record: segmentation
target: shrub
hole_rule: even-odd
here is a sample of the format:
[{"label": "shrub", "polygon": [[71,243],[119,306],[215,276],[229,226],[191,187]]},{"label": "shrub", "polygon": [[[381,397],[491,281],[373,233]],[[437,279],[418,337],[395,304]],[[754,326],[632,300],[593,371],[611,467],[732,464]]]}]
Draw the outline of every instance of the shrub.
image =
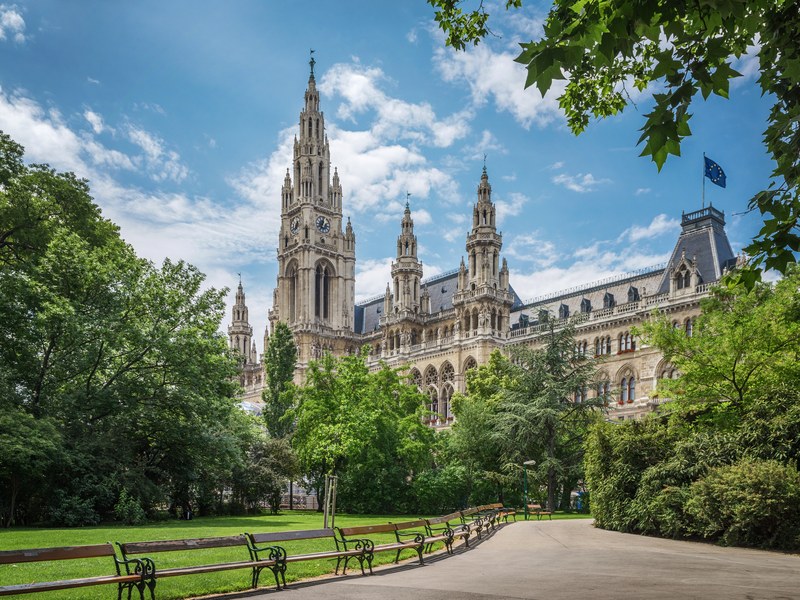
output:
[{"label": "shrub", "polygon": [[71,527],[75,527],[91,525],[96,525],[100,522],[100,518],[94,507],[94,503],[90,500],[71,495],[62,495],[50,510],[50,520],[53,525]]},{"label": "shrub", "polygon": [[114,508],[114,514],[117,520],[129,525],[139,525],[146,522],[146,516],[145,512],[137,498],[136,498],[123,489],[120,494],[119,499]]},{"label": "shrub", "polygon": [[686,510],[693,522],[693,530],[704,537],[718,539],[724,544],[756,546],[783,549],[796,549],[800,543],[800,513],[797,509],[800,504],[800,474],[795,466],[782,464],[773,460],[744,459],[732,465],[714,468],[709,471],[706,477],[692,484]]}]

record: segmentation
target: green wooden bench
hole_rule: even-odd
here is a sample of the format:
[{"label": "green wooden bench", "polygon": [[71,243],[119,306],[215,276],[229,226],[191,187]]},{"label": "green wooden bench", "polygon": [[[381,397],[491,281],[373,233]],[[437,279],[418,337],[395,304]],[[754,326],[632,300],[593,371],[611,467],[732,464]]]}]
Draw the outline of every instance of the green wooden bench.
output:
[{"label": "green wooden bench", "polygon": [[[425,520],[426,522],[426,552],[431,552],[434,543],[440,541],[444,542],[448,553],[452,555],[453,551],[452,547],[456,538],[463,539],[467,548],[469,547],[469,537],[471,533],[469,526],[465,525],[461,522],[461,512],[455,512],[450,514]],[[457,520],[455,524],[450,523]]]},{"label": "green wooden bench", "polygon": [[[265,558],[269,559],[278,558],[278,563],[273,573],[280,575],[282,586],[286,587],[285,575],[286,569],[289,563],[313,560],[337,558],[335,573],[338,574],[340,566],[344,562],[342,574],[346,574],[347,562],[351,557],[357,559],[360,563],[362,574],[364,574],[364,548],[360,547],[345,548],[340,546],[334,529],[318,529],[316,530],[303,530],[282,532],[250,533],[245,534],[251,558],[254,562],[258,563]],[[305,540],[330,538],[332,550],[303,554],[296,554],[288,553],[284,547],[275,544]],[[264,567],[255,567],[253,587],[257,587],[259,574]],[[278,589],[282,588],[279,583]]]},{"label": "green wooden bench", "polygon": [[117,543],[123,559],[128,560],[131,555],[148,555],[148,559],[155,564],[156,560],[152,555],[168,552],[203,550],[241,546],[243,559],[238,561],[174,567],[156,570],[155,577],[149,579],[146,583],[151,592],[151,596],[155,598],[154,592],[157,581],[162,578],[242,569],[249,569],[251,573],[251,584],[254,588],[261,571],[266,568],[272,571],[278,588],[280,588],[279,575],[283,567],[282,558],[279,552],[271,553],[267,556],[262,555],[258,560],[245,559],[245,550],[247,546],[247,541],[244,535],[218,537],[124,543]]},{"label": "green wooden bench", "polygon": [[[382,525],[373,525],[342,528],[337,528],[339,547],[344,550],[363,550],[363,558],[367,563],[371,575],[372,571],[372,563],[375,553],[396,551],[395,563],[398,563],[402,550],[414,550],[417,554],[420,564],[424,566],[423,553],[425,545],[425,532],[426,523],[424,519],[400,523],[389,523]],[[377,545],[366,536],[387,533],[393,533],[396,541]]]},{"label": "green wooden bench", "polygon": [[101,585],[118,585],[118,599],[122,598],[123,591],[127,591],[129,599],[132,590],[137,588],[141,600],[144,600],[144,592],[153,580],[155,565],[148,558],[134,559],[118,558],[111,543],[93,545],[0,551],[0,565],[12,565],[23,563],[86,559],[102,557],[110,557],[113,561],[116,574],[88,577],[6,585],[0,585],[0,596],[32,593]]}]

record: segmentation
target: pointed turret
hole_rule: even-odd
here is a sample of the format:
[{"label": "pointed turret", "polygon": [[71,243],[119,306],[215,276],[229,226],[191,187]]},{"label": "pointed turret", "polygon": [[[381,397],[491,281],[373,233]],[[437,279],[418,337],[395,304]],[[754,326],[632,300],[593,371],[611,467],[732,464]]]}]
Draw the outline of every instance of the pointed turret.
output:
[{"label": "pointed turret", "polygon": [[252,335],[253,330],[248,320],[248,311],[245,301],[245,295],[242,283],[240,279],[235,298],[235,302],[232,308],[232,318],[231,323],[228,328],[229,342],[230,347],[239,353],[240,360],[244,363],[248,364],[258,361],[252,359],[254,352],[254,345],[251,350]]},{"label": "pointed turret", "polygon": [[500,336],[504,335],[504,326],[508,321],[508,316],[513,299],[509,289],[507,263],[503,260],[503,269],[500,268],[500,253],[502,246],[502,236],[496,229],[496,208],[491,198],[491,185],[484,165],[477,190],[477,201],[473,207],[473,217],[472,228],[467,236],[466,248],[467,252],[467,264],[462,260],[459,270],[459,288],[453,298],[453,304],[462,323],[461,336],[487,333]]},{"label": "pointed turret", "polygon": [[401,232],[397,239],[397,251],[396,262],[392,263],[391,273],[394,285],[394,305],[398,311],[413,314],[420,312],[420,281],[422,277],[422,266],[417,257],[417,239],[414,233],[413,222],[408,197],[401,223]]}]

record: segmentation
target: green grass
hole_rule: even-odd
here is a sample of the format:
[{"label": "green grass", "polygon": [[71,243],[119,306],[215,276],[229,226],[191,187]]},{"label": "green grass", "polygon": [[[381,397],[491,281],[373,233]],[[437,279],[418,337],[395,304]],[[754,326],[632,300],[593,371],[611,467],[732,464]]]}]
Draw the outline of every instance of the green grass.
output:
[{"label": "green grass", "polygon": [[[294,511],[276,515],[197,518],[191,521],[168,521],[139,526],[104,526],[60,529],[18,528],[0,531],[0,549],[7,550],[81,545],[120,541],[127,542],[212,537],[252,533],[322,528],[322,514],[314,512]],[[112,574],[115,568],[108,557],[93,559],[0,565],[0,583],[7,584],[47,581]],[[248,589],[251,575],[248,569],[216,573],[167,578],[159,581],[156,588],[156,597],[161,600],[175,599]],[[157,569],[248,560],[249,556],[244,546],[181,552],[167,552],[153,555]],[[18,598],[52,600],[103,600],[116,598],[116,586],[105,585],[78,589],[25,595]],[[287,583],[331,573],[335,567],[335,559],[290,563],[286,573]],[[336,515],[336,525],[342,527],[406,521],[415,517],[383,515]],[[332,540],[303,540],[284,544],[288,554],[305,554],[335,549]],[[263,571],[259,585],[274,589],[274,580],[270,571]],[[395,553],[375,554],[375,565],[391,563]],[[555,513],[553,519],[591,518],[589,515]],[[370,536],[376,544],[393,541],[394,535]],[[358,572],[358,565],[351,562],[349,572]],[[402,557],[414,557],[414,551],[405,551]],[[522,519],[521,510],[518,519]]]},{"label": "green grass", "polygon": [[[293,511],[276,515],[197,518],[191,521],[171,521],[138,526],[105,526],[57,529],[21,528],[0,531],[0,549],[5,550],[82,545],[109,542],[128,542],[211,537],[264,532],[322,528],[323,521],[321,513]],[[35,582],[113,574],[114,567],[109,558],[0,565],[0,583],[9,584]],[[226,572],[168,578],[157,582],[156,597],[164,600],[249,589],[250,570],[242,569]],[[180,566],[223,563],[249,559],[245,546],[229,548],[160,553],[152,556],[158,569]],[[24,595],[19,598],[55,600],[87,600],[116,598],[116,586],[104,585],[77,589]],[[334,572],[336,560],[292,562],[286,572],[287,583]],[[405,521],[408,517],[380,515],[376,516],[336,515],[336,525],[343,527]],[[301,541],[283,544],[289,554],[302,554],[335,549],[331,539]],[[274,580],[270,571],[263,571],[259,585],[274,588]],[[394,553],[376,553],[374,564],[386,564],[393,559]],[[393,535],[372,536],[376,544],[395,540]],[[401,558],[414,556],[413,551],[406,551]],[[359,567],[352,562],[348,572]]]}]

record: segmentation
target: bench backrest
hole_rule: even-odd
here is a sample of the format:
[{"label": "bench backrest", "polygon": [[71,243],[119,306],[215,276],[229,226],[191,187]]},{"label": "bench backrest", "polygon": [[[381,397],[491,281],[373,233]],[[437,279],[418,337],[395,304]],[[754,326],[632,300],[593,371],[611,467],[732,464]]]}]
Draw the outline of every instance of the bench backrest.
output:
[{"label": "bench backrest", "polygon": [[118,544],[124,555],[146,554],[169,551],[179,551],[214,548],[229,547],[242,545],[246,545],[246,541],[244,535],[218,537],[175,540],[165,540],[127,543],[122,543]]},{"label": "bench backrest", "polygon": [[471,508],[460,512],[460,514],[462,518],[464,517],[473,515],[479,512],[479,508]]},{"label": "bench backrest", "polygon": [[409,529],[424,528],[426,525],[426,521],[422,519],[417,520],[404,522],[394,524],[397,531],[400,531]]},{"label": "bench backrest", "polygon": [[11,564],[29,562],[90,558],[108,556],[115,556],[114,549],[111,543],[81,546],[26,549],[16,550],[0,551],[0,564]]},{"label": "bench backrest", "polygon": [[280,532],[271,532],[251,534],[246,534],[254,544],[258,544],[313,539],[330,537],[334,537],[335,533],[333,529],[317,529],[315,530],[303,530]]},{"label": "bench backrest", "polygon": [[501,503],[495,503],[488,505],[489,510],[490,509],[499,509],[503,508],[503,504]]},{"label": "bench backrest", "polygon": [[376,525],[359,526],[344,528],[338,528],[342,537],[349,537],[381,533],[395,532],[396,528],[395,524],[391,523]]},{"label": "bench backrest", "polygon": [[450,514],[438,517],[427,519],[427,523],[430,525],[438,525],[445,524],[451,521],[455,520],[459,520],[461,516],[461,512],[455,512]]}]

